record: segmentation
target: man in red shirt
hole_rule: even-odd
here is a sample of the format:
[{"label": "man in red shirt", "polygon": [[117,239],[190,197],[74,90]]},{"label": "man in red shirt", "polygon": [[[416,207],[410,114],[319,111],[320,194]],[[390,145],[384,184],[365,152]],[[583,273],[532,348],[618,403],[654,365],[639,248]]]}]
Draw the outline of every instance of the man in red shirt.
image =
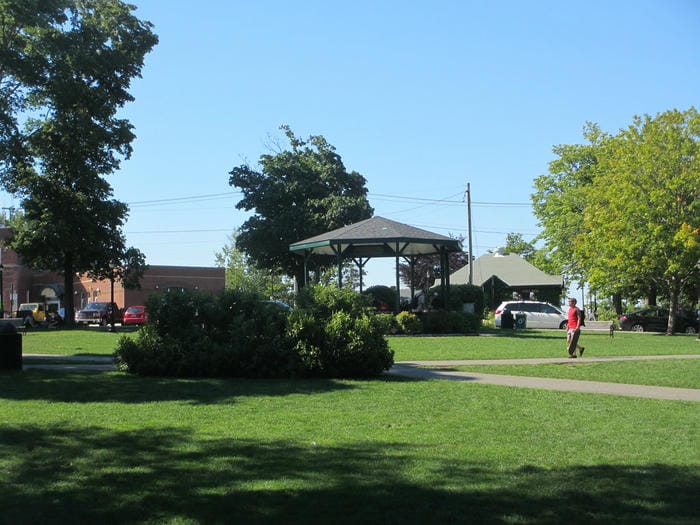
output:
[{"label": "man in red shirt", "polygon": [[577,358],[576,350],[579,349],[579,356],[583,355],[585,348],[582,346],[578,345],[582,315],[582,313],[576,305],[577,301],[574,297],[568,299],[569,308],[567,316],[568,320],[567,329],[567,343],[569,358]]}]

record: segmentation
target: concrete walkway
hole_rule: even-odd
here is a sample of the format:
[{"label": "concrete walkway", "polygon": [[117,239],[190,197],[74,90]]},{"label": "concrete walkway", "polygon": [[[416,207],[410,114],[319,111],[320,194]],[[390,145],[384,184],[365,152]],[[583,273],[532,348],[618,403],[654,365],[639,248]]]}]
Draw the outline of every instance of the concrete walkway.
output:
[{"label": "concrete walkway", "polygon": [[422,379],[446,379],[514,387],[602,394],[670,400],[695,401],[700,403],[700,389],[677,388],[577,380],[477,373],[448,370],[456,366],[497,364],[501,365],[556,364],[568,365],[576,363],[618,361],[632,361],[674,359],[700,359],[700,355],[669,355],[667,356],[637,356],[581,358],[576,359],[560,358],[486,360],[426,361],[397,362],[390,370],[389,374]]},{"label": "concrete walkway", "polygon": [[[567,365],[581,363],[618,361],[640,361],[674,359],[700,359],[700,355],[658,355],[654,356],[587,357],[575,359],[563,358],[548,358],[484,360],[422,361],[408,361],[398,362],[389,370],[388,374],[421,379],[443,379],[514,387],[591,393],[670,400],[693,401],[700,402],[700,389],[692,389],[577,380],[462,372],[451,370],[454,366],[473,365],[517,365],[558,364]],[[111,371],[116,370],[111,356],[73,356],[38,354],[23,354],[23,369],[51,369],[56,370]]]},{"label": "concrete walkway", "polygon": [[108,355],[101,356],[89,355],[62,355],[40,354],[23,354],[23,370],[30,369],[66,370],[101,371],[115,371],[116,369],[112,356]]}]

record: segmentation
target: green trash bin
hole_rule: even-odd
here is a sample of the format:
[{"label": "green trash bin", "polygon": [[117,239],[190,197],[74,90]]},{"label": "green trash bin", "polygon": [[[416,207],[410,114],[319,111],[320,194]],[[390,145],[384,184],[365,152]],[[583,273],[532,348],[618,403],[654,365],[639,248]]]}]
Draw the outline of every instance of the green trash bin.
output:
[{"label": "green trash bin", "polygon": [[0,370],[22,370],[22,338],[21,334],[17,333],[16,327],[11,322],[0,322]]},{"label": "green trash bin", "polygon": [[519,312],[515,314],[515,328],[518,329],[525,329],[526,327],[526,314],[522,312]]}]

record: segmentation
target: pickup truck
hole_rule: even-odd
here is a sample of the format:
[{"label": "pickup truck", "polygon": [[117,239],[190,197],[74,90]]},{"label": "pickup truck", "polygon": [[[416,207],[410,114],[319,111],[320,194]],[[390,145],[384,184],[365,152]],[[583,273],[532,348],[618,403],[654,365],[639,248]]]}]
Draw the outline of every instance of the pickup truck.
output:
[{"label": "pickup truck", "polygon": [[88,304],[85,308],[78,310],[75,315],[75,323],[78,325],[98,324],[106,326],[112,323],[112,312],[114,312],[114,322],[121,324],[123,320],[123,312],[115,303],[105,302],[93,302]]}]

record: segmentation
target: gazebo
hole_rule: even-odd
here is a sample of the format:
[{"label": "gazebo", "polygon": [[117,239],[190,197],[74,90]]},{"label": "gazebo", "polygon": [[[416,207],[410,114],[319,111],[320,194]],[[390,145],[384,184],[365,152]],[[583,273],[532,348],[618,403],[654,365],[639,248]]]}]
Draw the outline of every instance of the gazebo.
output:
[{"label": "gazebo", "polygon": [[[403,259],[410,265],[412,273],[417,259],[423,256],[440,255],[442,297],[446,300],[449,290],[448,253],[453,252],[462,252],[460,240],[437,234],[415,227],[376,216],[314,237],[291,244],[289,250],[304,257],[304,267],[305,285],[308,279],[308,262],[313,256],[334,257],[338,266],[338,286],[342,286],[342,263],[347,260],[353,261],[360,271],[360,291],[362,291],[362,269],[371,258],[380,257],[394,257],[396,261],[396,312],[400,307],[399,257]],[[410,294],[414,296],[413,286]]]}]

